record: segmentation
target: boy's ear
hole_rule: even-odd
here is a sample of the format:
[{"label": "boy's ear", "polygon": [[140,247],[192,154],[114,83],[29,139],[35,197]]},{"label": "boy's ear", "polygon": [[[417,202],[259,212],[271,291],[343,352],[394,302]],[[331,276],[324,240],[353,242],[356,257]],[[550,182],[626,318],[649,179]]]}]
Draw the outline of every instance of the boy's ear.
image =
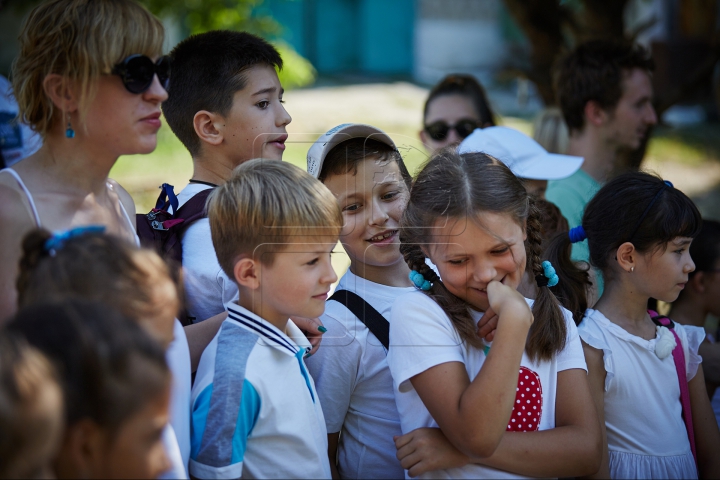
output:
[{"label": "boy's ear", "polygon": [[249,257],[242,257],[235,265],[233,271],[235,279],[239,286],[251,289],[257,289],[260,285],[260,263]]},{"label": "boy's ear", "polygon": [[77,110],[79,105],[79,95],[74,83],[58,74],[52,73],[45,77],[42,84],[45,93],[51,100],[56,107],[63,112],[73,112]]},{"label": "boy's ear", "polygon": [[221,144],[224,138],[222,130],[219,125],[221,118],[218,114],[209,112],[205,110],[201,110],[196,113],[193,119],[193,123],[194,129],[201,141],[216,146]]},{"label": "boy's ear", "polygon": [[636,258],[638,253],[635,249],[634,245],[630,242],[625,242],[619,246],[616,252],[616,260],[620,267],[622,269],[629,273],[633,271],[636,265]]}]

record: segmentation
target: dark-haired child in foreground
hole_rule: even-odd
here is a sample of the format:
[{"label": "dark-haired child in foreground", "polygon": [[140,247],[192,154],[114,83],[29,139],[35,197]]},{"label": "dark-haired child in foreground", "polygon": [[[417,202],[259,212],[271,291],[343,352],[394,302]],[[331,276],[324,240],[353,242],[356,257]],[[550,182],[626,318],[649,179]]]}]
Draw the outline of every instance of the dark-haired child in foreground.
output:
[{"label": "dark-haired child in foreground", "polygon": [[66,299],[61,301],[43,302],[21,308],[7,326],[9,333],[24,336],[29,344],[44,354],[54,365],[63,387],[65,425],[60,446],[54,457],[53,470],[57,478],[156,478],[170,467],[161,437],[167,423],[171,379],[162,348],[135,322],[100,303],[76,299]]},{"label": "dark-haired child in foreground", "polygon": [[172,465],[163,478],[187,478],[190,444],[190,399],[191,377],[188,347],[182,328],[176,317],[180,308],[180,300],[176,281],[164,261],[152,250],[140,248],[118,237],[102,233],[101,228],[90,226],[54,234],[42,229],[32,230],[23,240],[23,253],[20,263],[20,273],[17,283],[19,308],[49,301],[77,297],[102,303],[106,308],[115,310],[141,325],[147,332],[166,352],[166,359],[172,374],[171,414],[170,423],[163,433],[163,442]]},{"label": "dark-haired child in foreground", "polygon": [[[398,231],[400,218],[407,202],[410,176],[392,140],[382,131],[372,126],[359,124],[344,124],[334,128],[318,139],[308,152],[308,170],[331,190],[342,210],[344,225],[339,238],[351,262],[349,269],[339,282],[336,291],[346,290],[359,296],[387,319],[396,296],[414,289],[408,277],[409,270],[400,253]],[[328,431],[329,455],[331,466],[341,478],[404,478],[404,472],[395,455],[393,437],[402,433],[386,358],[387,352],[376,335],[345,306],[335,301],[329,301],[321,319],[328,332],[324,334],[323,346],[307,362],[317,386]]]},{"label": "dark-haired child in foreground", "polygon": [[342,225],[341,212],[333,196],[322,184],[300,169],[288,163],[256,159],[239,166],[228,181],[213,192],[208,205],[213,244],[224,273],[236,281],[240,294],[238,303],[228,304],[228,317],[202,355],[193,387],[191,476],[202,478],[331,478],[327,453],[327,435],[320,400],[302,358],[310,350],[306,338],[289,318],[294,315],[311,318],[322,315],[330,287],[337,279],[329,259]]}]

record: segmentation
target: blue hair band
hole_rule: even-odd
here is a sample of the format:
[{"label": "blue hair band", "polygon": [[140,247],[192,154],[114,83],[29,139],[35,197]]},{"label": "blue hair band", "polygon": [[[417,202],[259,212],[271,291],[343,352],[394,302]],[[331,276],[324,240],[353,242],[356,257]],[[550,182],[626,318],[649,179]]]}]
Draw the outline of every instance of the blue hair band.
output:
[{"label": "blue hair band", "polygon": [[426,291],[430,290],[432,284],[427,280],[426,280],[422,274],[414,270],[409,273],[409,279],[414,283],[415,287],[421,290]]},{"label": "blue hair band", "polygon": [[587,237],[586,233],[582,225],[573,228],[568,232],[570,241],[572,243],[577,243],[582,241],[586,239]]},{"label": "blue hair band", "polygon": [[549,261],[543,261],[541,265],[543,269],[543,274],[535,277],[538,286],[541,287],[547,286],[552,287],[556,286],[559,282],[559,278],[555,270],[552,265]]},{"label": "blue hair band", "polygon": [[63,248],[68,240],[92,233],[103,233],[105,230],[105,226],[99,225],[93,225],[89,226],[84,226],[78,227],[62,232],[54,234],[44,243],[44,250],[52,255],[57,251]]}]

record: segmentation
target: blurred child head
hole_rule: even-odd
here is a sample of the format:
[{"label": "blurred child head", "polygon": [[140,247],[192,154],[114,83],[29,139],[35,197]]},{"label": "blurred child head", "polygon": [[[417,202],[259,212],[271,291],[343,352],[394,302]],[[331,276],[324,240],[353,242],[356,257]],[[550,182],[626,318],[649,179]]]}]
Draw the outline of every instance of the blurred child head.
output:
[{"label": "blurred child head", "polygon": [[423,114],[423,129],[420,133],[421,140],[428,148],[432,152],[451,144],[461,141],[476,129],[496,125],[495,117],[482,86],[473,76],[461,74],[453,74],[445,77],[436,85],[431,90],[425,104]]},{"label": "blurred child head", "polygon": [[351,261],[351,271],[365,278],[366,267],[383,267],[402,262],[402,256],[399,252],[399,221],[407,201],[411,179],[403,160],[391,139],[382,131],[372,126],[359,124],[347,124],[333,128],[316,142],[308,153],[308,171],[325,185],[337,199],[343,214],[344,225],[340,235],[340,240]]},{"label": "blurred child head", "polygon": [[550,153],[561,154],[565,154],[567,150],[569,138],[568,130],[560,110],[556,107],[550,107],[542,110],[537,116],[533,124],[533,139],[539,143],[542,147]]},{"label": "blurred child head", "polygon": [[23,335],[31,345],[46,355],[60,373],[65,401],[65,429],[61,447],[55,461],[55,471],[59,478],[155,478],[170,466],[161,441],[161,434],[168,420],[170,377],[163,350],[138,325],[102,303],[66,299],[62,301],[35,304],[21,309],[6,327],[9,332]]},{"label": "blurred child head", "polygon": [[458,153],[482,152],[492,156],[507,165],[516,176],[522,180],[526,190],[537,198],[544,199],[548,181],[565,178],[575,173],[584,161],[582,157],[551,153],[546,150],[537,142],[527,135],[515,129],[501,126],[495,126],[476,130],[465,139],[458,147]]},{"label": "blurred child head", "polygon": [[702,307],[708,313],[720,318],[720,222],[712,220],[704,219],[699,233],[695,238],[690,246],[690,255],[695,265],[695,270],[689,274],[689,278],[686,288],[682,290],[673,306],[685,302],[691,302]]},{"label": "blurred child head", "polygon": [[[433,285],[426,293],[444,309],[465,341],[472,345],[480,346],[475,324],[468,309],[485,310],[489,307],[486,286],[494,279],[514,288],[519,286],[526,267],[536,276],[544,275],[541,264],[542,242],[541,220],[533,199],[526,191],[522,183],[505,164],[483,153],[459,154],[450,147],[434,155],[417,176],[412,187],[409,202],[401,222],[401,250],[409,267],[423,275]],[[546,359],[564,347],[566,328],[563,313],[550,287],[541,287],[533,306],[534,322],[529,334],[526,350],[531,357]],[[440,273],[439,278],[426,263],[428,256]],[[562,293],[560,284],[551,288]],[[572,308],[573,314],[585,307]]]},{"label": "blurred child head", "polygon": [[23,242],[23,253],[17,285],[19,308],[42,301],[76,296],[100,302],[139,322],[165,349],[173,339],[173,324],[180,308],[179,283],[174,280],[166,263],[153,251],[139,248],[120,238],[100,233],[86,232],[63,241],[57,248],[48,248],[49,242],[53,237],[48,231],[40,229],[28,233]]},{"label": "blurred child head", "polygon": [[49,478],[53,476],[51,466],[59,447],[63,428],[63,394],[54,370],[43,354],[29,345],[19,335],[3,333],[0,336],[0,452],[0,478]]},{"label": "blurred child head", "polygon": [[254,158],[265,158],[281,160],[287,136],[285,127],[292,120],[282,104],[283,90],[275,70],[282,68],[282,60],[276,49],[266,41],[249,33],[224,30],[215,30],[189,37],[177,45],[170,54],[172,59],[172,82],[168,98],[162,105],[163,112],[172,130],[194,158],[201,157],[211,149],[213,158],[228,160],[230,169],[244,161]]},{"label": "blurred child head", "polygon": [[228,276],[237,282],[242,291],[262,293],[264,312],[253,312],[267,319],[273,315],[315,318],[324,312],[325,295],[336,278],[330,262],[330,253],[337,242],[343,219],[336,200],[327,188],[307,173],[289,163],[256,159],[238,166],[228,181],[213,192],[209,198],[208,213],[213,243],[220,265]]}]

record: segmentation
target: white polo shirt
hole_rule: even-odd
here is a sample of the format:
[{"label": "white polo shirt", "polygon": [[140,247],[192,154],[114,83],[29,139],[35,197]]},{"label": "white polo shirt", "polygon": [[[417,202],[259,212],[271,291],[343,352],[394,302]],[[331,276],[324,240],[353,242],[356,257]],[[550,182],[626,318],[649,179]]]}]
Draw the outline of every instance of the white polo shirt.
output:
[{"label": "white polo shirt", "polygon": [[300,330],[289,320],[284,332],[246,309],[234,304],[228,304],[228,317],[202,355],[192,392],[192,419],[190,475],[201,478],[331,478],[327,449],[327,436],[323,414],[312,378],[307,372],[303,359],[309,344]]}]

